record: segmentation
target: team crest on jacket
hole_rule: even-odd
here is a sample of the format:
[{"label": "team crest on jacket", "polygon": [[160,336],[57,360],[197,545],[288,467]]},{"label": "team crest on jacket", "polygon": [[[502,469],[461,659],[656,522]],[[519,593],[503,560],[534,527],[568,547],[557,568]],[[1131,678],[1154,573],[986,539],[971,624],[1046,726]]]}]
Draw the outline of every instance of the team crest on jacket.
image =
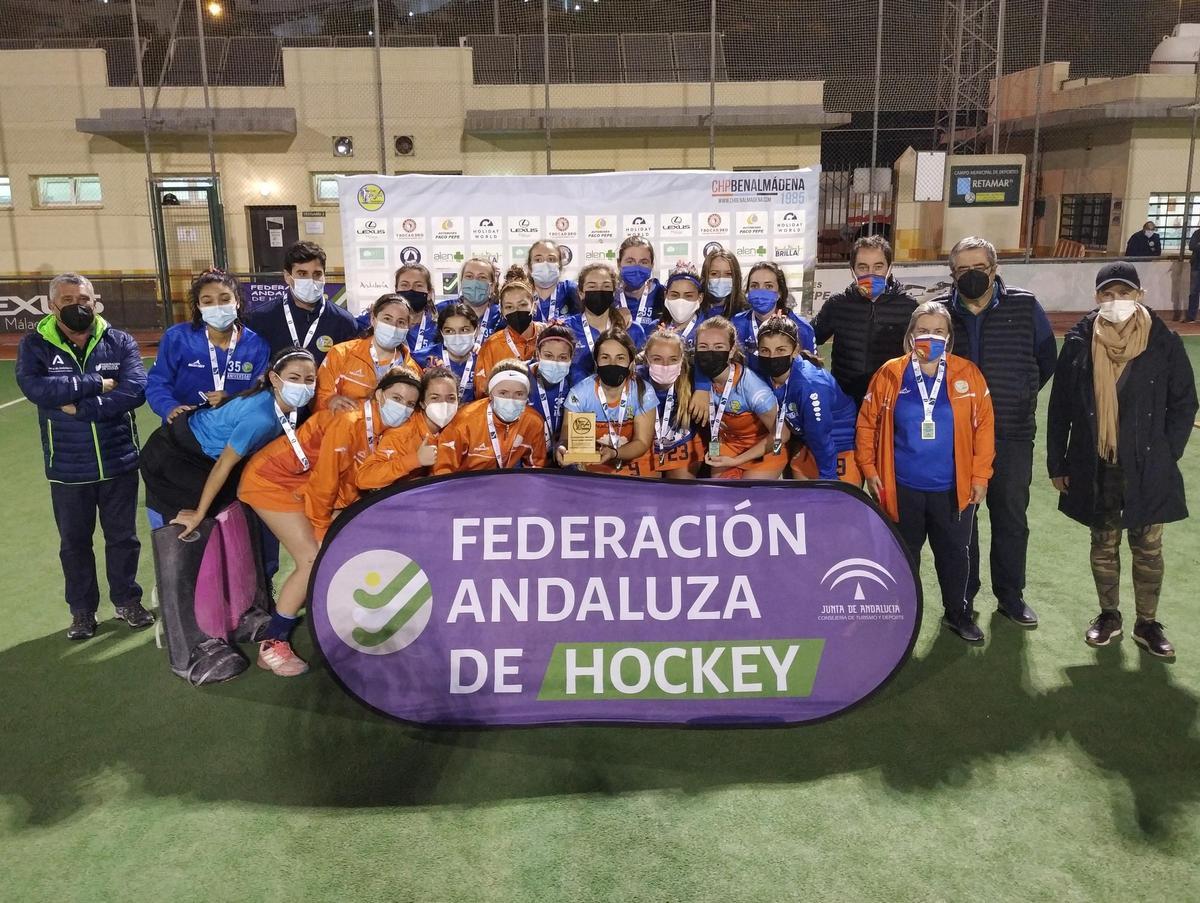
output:
[{"label": "team crest on jacket", "polygon": [[332,337],[327,335],[322,335],[317,339],[316,346],[319,351],[326,353],[333,347],[334,343]]},{"label": "team crest on jacket", "polygon": [[968,381],[964,379],[955,380],[954,387],[955,391],[961,394],[966,394],[969,390],[970,387]]}]

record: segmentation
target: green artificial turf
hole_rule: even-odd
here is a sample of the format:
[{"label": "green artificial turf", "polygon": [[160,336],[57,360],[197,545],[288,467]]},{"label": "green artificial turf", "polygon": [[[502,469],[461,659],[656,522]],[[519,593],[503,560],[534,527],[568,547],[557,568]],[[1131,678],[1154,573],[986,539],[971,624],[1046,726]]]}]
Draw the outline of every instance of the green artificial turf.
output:
[{"label": "green artificial turf", "polygon": [[[929,608],[913,658],[884,692],[844,717],[806,728],[762,730],[559,728],[473,732],[423,731],[379,719],[345,696],[324,671],[285,681],[253,668],[231,684],[196,690],[171,675],[150,631],[136,635],[109,619],[89,643],[68,644],[57,545],[32,408],[24,402],[0,410],[4,540],[0,607],[0,901],[241,901],[709,900],[1000,901],[1200,900],[1200,562],[1200,521],[1171,525],[1166,532],[1167,577],[1160,614],[1181,654],[1174,665],[1148,658],[1129,639],[1099,652],[1083,645],[1082,632],[1097,607],[1087,562],[1087,531],[1056,512],[1039,441],[1033,490],[1028,598],[1043,620],[1031,633],[993,617],[986,584],[980,599],[987,645],[973,649],[938,627],[936,586],[928,553],[923,570]],[[1193,441],[1182,464],[1195,507],[1200,505],[1200,441]],[[11,363],[0,365],[0,404],[17,397]],[[149,545],[143,544],[141,581],[153,584]],[[147,435],[154,417],[146,410],[139,417]],[[1188,350],[1200,366],[1200,338]]]}]

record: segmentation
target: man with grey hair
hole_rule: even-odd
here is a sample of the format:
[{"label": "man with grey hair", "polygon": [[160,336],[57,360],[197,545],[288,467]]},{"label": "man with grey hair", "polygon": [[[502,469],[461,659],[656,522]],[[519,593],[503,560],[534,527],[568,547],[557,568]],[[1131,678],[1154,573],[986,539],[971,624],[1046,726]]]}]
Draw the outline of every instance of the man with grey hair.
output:
[{"label": "man with grey hair", "polygon": [[50,313],[19,343],[16,378],[22,393],[38,407],[46,476],[50,482],[51,503],[60,537],[60,559],[65,581],[65,596],[73,618],[67,639],[83,640],[95,635],[99,593],[93,542],[97,512],[104,535],[107,582],[117,617],[136,630],[149,626],[155,619],[141,604],[142,590],[136,580],[141,547],[135,531],[138,496],[138,446],[134,410],[144,402],[146,375],[137,343],[130,334],[111,327],[96,311],[96,294],[89,279],[71,272],[54,277],[48,291]]},{"label": "man with grey hair", "polygon": [[[1038,617],[1024,599],[1028,537],[1027,509],[1031,482],[1038,393],[1054,373],[1058,350],[1048,318],[1037,299],[1029,292],[1007,284],[999,277],[996,250],[988,240],[974,236],[961,239],[950,251],[949,263],[954,285],[950,292],[936,299],[946,305],[954,322],[954,353],[970,359],[982,371],[992,396],[995,424],[995,467],[986,498],[991,529],[990,575],[999,613],[1022,626],[1035,627]],[[971,570],[967,596],[972,603],[980,588],[978,531],[974,530],[970,541]]]}]

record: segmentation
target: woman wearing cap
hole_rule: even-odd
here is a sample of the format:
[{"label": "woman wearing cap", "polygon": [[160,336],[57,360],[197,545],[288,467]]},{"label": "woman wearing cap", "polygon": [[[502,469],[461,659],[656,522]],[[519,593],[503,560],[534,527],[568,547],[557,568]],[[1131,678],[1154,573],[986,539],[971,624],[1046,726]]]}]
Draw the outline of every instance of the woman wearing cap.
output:
[{"label": "woman wearing cap", "polygon": [[533,311],[535,319],[541,323],[563,318],[578,312],[578,297],[575,283],[561,278],[563,263],[561,250],[555,242],[543,238],[529,247],[525,269],[536,288],[535,305]]},{"label": "woman wearing cap", "polygon": [[458,382],[460,400],[465,404],[474,400],[476,363],[479,350],[477,340],[479,322],[474,308],[467,304],[455,301],[439,306],[437,344],[430,346],[428,354],[423,357],[414,355],[422,367],[435,366],[445,366],[453,372]]},{"label": "woman wearing cap", "polygon": [[513,265],[507,272],[505,281],[500,291],[500,309],[505,325],[503,329],[491,335],[483,344],[479,351],[476,364],[475,391],[477,399],[486,394],[490,373],[500,361],[512,358],[525,362],[532,360],[536,352],[536,338],[542,324],[535,322],[536,303],[533,286],[524,270],[519,266]]},{"label": "woman wearing cap", "polygon": [[437,303],[438,321],[446,308],[460,303],[469,306],[475,314],[477,325],[476,345],[481,345],[489,336],[503,325],[497,302],[497,290],[499,282],[499,273],[495,264],[489,259],[481,257],[472,257],[465,260],[460,270],[459,297]]},{"label": "woman wearing cap", "polygon": [[457,379],[447,368],[434,367],[425,371],[418,388],[406,404],[410,409],[417,406],[419,396],[419,409],[405,414],[397,428],[388,430],[356,471],[357,488],[363,491],[382,488],[404,479],[414,479],[430,475],[435,460],[441,432],[455,417],[459,407],[457,396]]},{"label": "woman wearing cap", "polygon": [[791,435],[795,450],[791,462],[791,473],[795,478],[839,480],[861,487],[862,478],[854,459],[855,429],[857,410],[816,356],[802,349],[795,322],[783,316],[774,316],[763,324],[759,333],[759,354],[751,360],[752,369],[771,385],[783,416],[776,421],[774,442],[782,446],[784,420]]},{"label": "woman wearing cap", "polygon": [[703,289],[702,310],[712,316],[719,315],[731,320],[746,309],[746,300],[743,288],[740,264],[735,254],[723,249],[712,251],[705,259],[700,274]]},{"label": "woman wearing cap", "polygon": [[[358,466],[371,454],[382,440],[410,419],[417,404],[423,380],[405,369],[393,369],[383,376],[373,394],[356,410],[337,414],[327,425],[307,481],[302,490],[305,511],[313,526],[318,543],[322,541],[330,525],[343,509],[357,501],[360,495],[357,479]],[[437,368],[445,376],[445,368]]]},{"label": "woman wearing cap", "polygon": [[1179,462],[1190,436],[1198,407],[1193,371],[1181,340],[1144,303],[1139,276],[1133,265],[1123,262],[1103,266],[1095,282],[1098,310],[1088,314],[1067,334],[1057,364],[1048,410],[1047,447],[1049,476],[1060,495],[1059,510],[1091,528],[1091,566],[1101,609],[1084,636],[1089,645],[1102,646],[1123,634],[1119,605],[1120,563],[1119,552],[1122,530],[1127,530],[1132,562],[1136,620],[1132,633],[1136,643],[1155,656],[1171,657],[1175,651],[1156,616],[1164,572],[1162,552],[1163,525],[1188,517]]},{"label": "woman wearing cap", "polygon": [[[705,461],[710,466],[712,478],[733,479],[745,478],[778,479],[787,463],[786,451],[782,445],[776,450],[773,440],[776,433],[778,406],[774,393],[754,372],[746,367],[732,324],[723,317],[714,317],[697,327],[694,357],[696,370],[711,387]],[[781,432],[782,443],[787,443],[786,425]]]},{"label": "woman wearing cap", "polygon": [[546,326],[538,335],[536,357],[530,368],[532,384],[528,402],[543,418],[544,432],[548,449],[553,448],[561,427],[566,396],[572,384],[568,378],[571,371],[576,339],[575,334],[562,323],[556,322]]},{"label": "woman wearing cap", "polygon": [[885,363],[872,378],[856,423],[856,459],[872,495],[897,525],[916,567],[927,536],[935,559],[947,627],[969,643],[984,640],[966,596],[970,570],[969,547],[976,508],[985,496],[994,457],[994,429],[992,404],[984,378],[976,366],[967,359],[952,355],[953,329],[948,310],[938,302],[927,302],[914,310],[903,342],[908,353]]},{"label": "woman wearing cap", "polygon": [[653,387],[657,400],[652,461],[653,473],[667,479],[694,479],[703,461],[703,445],[693,428],[688,410],[691,393],[691,365],[686,344],[678,333],[662,325],[648,337],[641,355],[643,364],[636,373]]},{"label": "woman wearing cap", "polygon": [[[601,335],[595,344],[596,372],[571,388],[565,406],[569,414],[590,413],[595,414],[596,432],[596,451],[600,456],[600,462],[579,465],[587,472],[649,477],[652,473],[651,455],[657,400],[652,386],[632,373],[637,351],[630,336],[621,329],[610,329]],[[566,428],[557,455],[560,465],[566,452]]]},{"label": "woman wearing cap", "polygon": [[381,377],[394,367],[406,368],[419,377],[422,369],[406,347],[412,315],[409,302],[398,294],[386,294],[377,299],[370,311],[370,331],[367,336],[332,346],[319,368],[314,410],[352,411],[358,409],[363,401],[370,397]]},{"label": "woman wearing cap", "polygon": [[644,342],[645,334],[642,327],[633,322],[630,312],[617,304],[614,289],[618,277],[607,264],[596,263],[585,266],[579,273],[579,288],[584,312],[567,318],[565,324],[576,337],[570,380],[571,386],[595,372],[595,344],[602,333],[616,327],[628,333],[638,348]]},{"label": "woman wearing cap", "polygon": [[772,316],[785,316],[795,323],[802,350],[816,354],[815,333],[808,321],[793,312],[785,275],[780,267],[773,262],[759,262],[750,269],[746,282],[746,296],[750,308],[733,317],[733,322],[738,334],[739,341],[749,356],[757,353],[759,329]]},{"label": "woman wearing cap", "polygon": [[510,358],[498,361],[492,368],[482,397],[461,409],[441,434],[433,471],[434,475],[473,471],[545,466],[547,451],[542,418],[528,403],[531,387],[529,368],[523,360]]},{"label": "woman wearing cap", "polygon": [[[665,294],[663,288],[653,276],[655,256],[651,242],[640,236],[629,236],[620,245],[618,253],[618,264],[620,275],[620,284],[616,289],[616,304],[630,315],[628,322],[644,330],[653,327],[661,319]],[[588,291],[583,281],[586,269],[579,274],[580,292]]]}]

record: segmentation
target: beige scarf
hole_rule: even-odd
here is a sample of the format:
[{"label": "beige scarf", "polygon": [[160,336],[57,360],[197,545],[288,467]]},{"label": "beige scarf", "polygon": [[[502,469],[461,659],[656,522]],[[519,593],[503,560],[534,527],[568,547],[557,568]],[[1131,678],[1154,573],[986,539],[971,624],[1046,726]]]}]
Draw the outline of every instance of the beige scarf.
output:
[{"label": "beige scarf", "polygon": [[1100,316],[1096,317],[1092,343],[1093,381],[1096,409],[1098,456],[1110,463],[1117,463],[1119,417],[1117,384],[1126,365],[1145,350],[1151,325],[1150,317],[1145,309],[1139,305],[1137,311],[1123,323],[1113,323]]}]

